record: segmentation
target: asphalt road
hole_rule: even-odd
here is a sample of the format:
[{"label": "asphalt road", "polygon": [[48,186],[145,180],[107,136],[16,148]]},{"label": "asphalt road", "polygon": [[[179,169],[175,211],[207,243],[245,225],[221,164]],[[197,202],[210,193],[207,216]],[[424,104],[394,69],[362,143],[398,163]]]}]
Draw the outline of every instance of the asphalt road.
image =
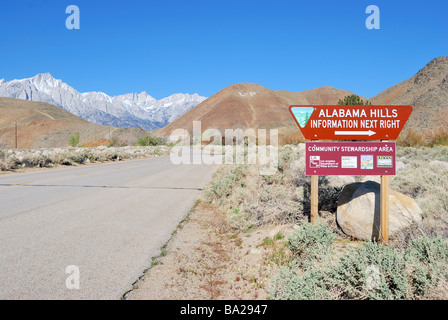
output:
[{"label": "asphalt road", "polygon": [[[173,165],[168,156],[150,159],[66,168],[0,176],[0,299],[119,299],[152,263],[151,258],[160,254],[161,246],[168,241],[172,233],[192,207],[210,178],[216,166],[202,165]],[[77,268],[79,272],[79,289],[76,288]],[[67,270],[68,265],[76,268]]]}]

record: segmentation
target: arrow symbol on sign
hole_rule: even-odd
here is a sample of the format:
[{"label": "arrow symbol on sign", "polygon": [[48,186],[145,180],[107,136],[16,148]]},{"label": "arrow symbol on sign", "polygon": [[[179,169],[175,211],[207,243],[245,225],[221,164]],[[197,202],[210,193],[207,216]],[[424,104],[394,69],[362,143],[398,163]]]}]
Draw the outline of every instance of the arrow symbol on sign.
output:
[{"label": "arrow symbol on sign", "polygon": [[369,131],[335,131],[335,135],[366,135],[371,136],[377,133],[369,129]]}]

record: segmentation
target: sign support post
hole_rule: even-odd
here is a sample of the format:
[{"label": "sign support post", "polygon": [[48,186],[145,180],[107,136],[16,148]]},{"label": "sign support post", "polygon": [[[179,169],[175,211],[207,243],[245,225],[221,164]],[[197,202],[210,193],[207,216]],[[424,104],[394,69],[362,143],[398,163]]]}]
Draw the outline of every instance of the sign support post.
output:
[{"label": "sign support post", "polygon": [[319,176],[314,175],[312,176],[311,177],[311,206],[310,221],[312,225],[315,225],[318,219],[318,178]]},{"label": "sign support post", "polygon": [[[311,176],[310,195],[311,196],[310,203],[310,207],[311,205],[310,212],[310,222],[312,225],[316,225],[318,218],[318,177],[320,176],[314,175]],[[317,141],[315,140],[311,140],[312,142]]]},{"label": "sign support post", "polygon": [[385,175],[381,175],[380,196],[380,242],[384,245],[388,245],[389,241],[389,177]]},{"label": "sign support post", "polygon": [[381,176],[380,199],[380,230],[381,234],[380,236],[380,240],[383,245],[388,245],[389,241],[389,180],[388,176]]}]

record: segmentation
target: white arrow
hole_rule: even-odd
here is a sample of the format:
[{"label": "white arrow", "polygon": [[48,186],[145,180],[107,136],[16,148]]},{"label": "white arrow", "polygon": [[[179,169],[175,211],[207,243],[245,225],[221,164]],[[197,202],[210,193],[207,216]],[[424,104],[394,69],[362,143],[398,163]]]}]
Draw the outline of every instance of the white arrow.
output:
[{"label": "white arrow", "polygon": [[371,136],[377,133],[375,132],[370,130],[368,131],[335,131],[335,135],[366,135]]}]

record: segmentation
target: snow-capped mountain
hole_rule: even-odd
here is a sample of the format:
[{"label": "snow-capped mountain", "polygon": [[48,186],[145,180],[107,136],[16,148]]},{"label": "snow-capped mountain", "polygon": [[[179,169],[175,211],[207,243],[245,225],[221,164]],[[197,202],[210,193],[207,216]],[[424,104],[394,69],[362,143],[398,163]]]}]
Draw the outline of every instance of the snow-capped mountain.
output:
[{"label": "snow-capped mountain", "polygon": [[45,102],[62,108],[84,119],[97,124],[125,127],[141,127],[148,130],[152,130],[166,125],[207,98],[197,95],[199,94],[184,94],[180,93],[158,100],[152,97],[145,92],[139,93],[131,93],[112,97],[102,92],[91,92],[81,93],[60,80],[54,78],[48,73],[43,73],[30,78],[7,81],[0,79],[0,96],[28,100]]}]

